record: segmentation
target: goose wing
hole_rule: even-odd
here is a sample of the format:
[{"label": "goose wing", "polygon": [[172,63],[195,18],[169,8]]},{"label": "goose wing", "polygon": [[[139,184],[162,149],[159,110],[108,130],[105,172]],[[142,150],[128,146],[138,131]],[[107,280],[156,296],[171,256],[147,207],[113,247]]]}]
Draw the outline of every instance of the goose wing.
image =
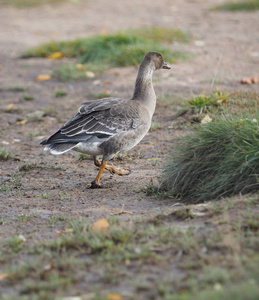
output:
[{"label": "goose wing", "polygon": [[55,143],[59,143],[73,141],[73,142],[87,140],[90,136],[94,136],[105,139],[119,132],[134,129],[140,125],[141,123],[139,116],[139,112],[136,106],[132,105],[131,102],[127,102],[118,98],[103,98],[105,99],[94,100],[83,104],[79,109],[78,113],[67,122],[53,135],[47,140],[43,141],[44,144]]}]

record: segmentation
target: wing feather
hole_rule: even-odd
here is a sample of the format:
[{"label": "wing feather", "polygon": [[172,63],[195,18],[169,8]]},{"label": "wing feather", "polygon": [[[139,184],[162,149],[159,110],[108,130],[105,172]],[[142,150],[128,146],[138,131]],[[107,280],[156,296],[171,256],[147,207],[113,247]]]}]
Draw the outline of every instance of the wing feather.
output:
[{"label": "wing feather", "polygon": [[44,142],[45,144],[54,143],[79,142],[83,141],[85,135],[85,142],[92,135],[97,137],[102,135],[102,138],[107,139],[111,136],[119,132],[135,129],[137,127],[142,123],[139,116],[139,111],[136,105],[131,105],[131,103],[126,104],[123,100],[116,98],[106,98],[92,101],[85,103],[79,108],[78,113],[63,125],[57,132]]}]

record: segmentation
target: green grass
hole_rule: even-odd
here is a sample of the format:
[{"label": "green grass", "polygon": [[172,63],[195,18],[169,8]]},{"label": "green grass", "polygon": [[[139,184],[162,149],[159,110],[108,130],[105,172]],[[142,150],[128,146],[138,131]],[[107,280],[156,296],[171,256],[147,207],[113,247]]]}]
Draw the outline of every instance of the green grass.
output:
[{"label": "green grass", "polygon": [[11,175],[11,178],[8,180],[1,180],[0,183],[0,191],[2,191],[8,193],[9,193],[15,190],[16,189],[20,189],[20,188],[22,184],[22,174],[18,172],[14,173],[16,174]]},{"label": "green grass", "polygon": [[215,7],[214,9],[218,10],[229,11],[254,11],[259,9],[259,0],[247,0],[245,1],[227,2]]},{"label": "green grass", "polygon": [[106,91],[103,91],[99,92],[92,92],[87,95],[87,97],[89,97],[91,99],[100,99],[108,97],[112,97],[113,95],[110,93]]},{"label": "green grass", "polygon": [[15,6],[20,8],[25,7],[31,7],[46,4],[54,4],[63,2],[66,0],[0,0],[0,5],[10,5]]},{"label": "green grass", "polygon": [[64,91],[59,89],[60,90],[56,90],[54,93],[54,96],[57,98],[63,97],[67,95],[67,92]]},{"label": "green grass", "polygon": [[[259,258],[258,254],[259,246],[257,236],[259,228],[257,202],[252,199],[247,199],[251,205],[247,206],[245,201],[239,199],[235,205],[227,206],[228,217],[225,224],[218,223],[218,214],[226,213],[220,211],[211,213],[208,205],[207,210],[211,225],[203,223],[203,218],[195,215],[196,208],[192,206],[186,206],[168,211],[143,220],[135,219],[128,222],[124,222],[115,217],[108,219],[110,226],[107,231],[97,232],[92,231],[92,223],[86,218],[68,219],[55,214],[46,220],[33,217],[20,220],[20,232],[23,225],[27,227],[35,226],[35,222],[42,228],[46,225],[53,230],[39,240],[40,231],[30,232],[24,231],[23,238],[16,234],[1,240],[0,254],[1,272],[9,274],[8,278],[3,280],[3,299],[10,299],[6,293],[13,291],[23,299],[50,299],[67,296],[71,296],[70,291],[76,296],[92,293],[94,299],[106,299],[107,292],[115,292],[123,295],[126,286],[128,286],[126,299],[149,299],[150,294],[156,299],[241,299],[237,294],[242,294],[247,299],[255,299],[259,296],[258,283],[258,266]],[[245,214],[236,214],[236,206],[241,211],[245,210]],[[231,245],[226,239],[226,235],[231,238]],[[67,198],[62,196],[63,202]],[[226,203],[222,201],[222,207]],[[89,284],[85,285],[85,279]]]},{"label": "green grass", "polygon": [[215,92],[208,95],[203,94],[201,95],[191,97],[193,98],[187,99],[186,100],[187,102],[189,107],[192,108],[199,110],[200,113],[204,111],[208,111],[210,107],[216,106],[215,107],[219,106],[224,103],[227,102],[231,101],[227,93],[223,93],[219,90],[216,90]]},{"label": "green grass", "polygon": [[28,87],[23,85],[14,85],[16,86],[11,86],[7,88],[8,91],[15,92],[24,92],[28,90]]},{"label": "green grass", "polygon": [[150,130],[151,132],[159,130],[163,128],[163,124],[161,124],[155,121],[152,121],[151,124]]},{"label": "green grass", "polygon": [[78,157],[77,160],[79,161],[88,160],[92,160],[93,159],[91,155],[82,153],[78,153]]},{"label": "green grass", "polygon": [[258,131],[259,113],[257,109],[255,113],[247,111],[234,115],[222,116],[216,117],[215,121],[204,125],[198,126],[189,134],[179,139],[176,145],[172,149],[167,161],[160,179],[160,187],[154,191],[164,192],[170,195],[192,201],[203,201],[241,193],[242,194],[253,192],[259,189],[258,175],[259,173],[259,135]]},{"label": "green grass", "polygon": [[158,27],[145,27],[147,28],[131,29],[112,34],[102,35],[95,35],[90,37],[67,41],[45,43],[35,48],[30,49],[21,56],[25,58],[34,57],[47,57],[53,53],[62,51],[66,57],[77,58],[80,62],[84,64],[84,67],[78,69],[77,65],[66,66],[58,68],[53,72],[63,80],[67,80],[68,76],[64,73],[76,73],[75,77],[86,78],[85,70],[94,72],[107,69],[107,68],[124,66],[137,65],[142,61],[144,55],[149,51],[157,51],[162,53],[166,61],[174,63],[181,58],[187,58],[189,55],[185,53],[172,50],[168,45],[174,41],[183,42],[188,42],[190,38],[189,34],[184,33],[178,29]]},{"label": "green grass", "polygon": [[60,66],[55,68],[53,72],[53,75],[59,79],[57,80],[64,81],[73,80],[84,79],[88,78],[85,71],[82,69],[77,68],[77,65],[75,64],[65,64],[67,65],[62,65]]},{"label": "green grass", "polygon": [[30,162],[32,163],[27,163],[20,166],[19,168],[19,172],[26,172],[30,170],[36,169],[40,168],[39,169],[43,168],[38,164],[40,163],[34,162]]},{"label": "green grass", "polygon": [[5,161],[9,159],[10,158],[12,158],[12,154],[11,151],[4,147],[0,147],[0,161]]},{"label": "green grass", "polygon": [[36,132],[36,131],[29,130],[31,131],[28,131],[28,135],[31,137],[36,137],[45,135],[44,134],[44,132],[42,131],[37,132],[39,131]]},{"label": "green grass", "polygon": [[25,94],[22,94],[21,99],[26,101],[30,101],[35,100],[35,97],[32,95],[27,93],[23,93]]}]

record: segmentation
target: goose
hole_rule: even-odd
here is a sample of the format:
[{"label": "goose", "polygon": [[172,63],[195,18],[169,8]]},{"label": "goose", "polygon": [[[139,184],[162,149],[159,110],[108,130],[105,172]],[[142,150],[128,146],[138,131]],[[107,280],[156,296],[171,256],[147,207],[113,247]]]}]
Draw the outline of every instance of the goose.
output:
[{"label": "goose", "polygon": [[[90,188],[101,188],[100,179],[104,169],[119,175],[128,175],[131,170],[117,168],[112,165],[108,165],[107,162],[120,152],[127,152],[139,143],[144,137],[150,129],[152,117],[154,113],[156,104],[156,97],[152,82],[152,76],[154,71],[160,69],[172,69],[163,59],[162,55],[157,52],[148,52],[144,57],[139,67],[134,89],[133,96],[128,100],[112,97],[94,100],[83,103],[76,114],[47,139],[41,142],[41,145],[46,145],[44,151],[50,150],[51,154],[58,155],[65,153],[70,150],[72,150],[93,156],[94,164],[99,167],[99,171],[96,177],[91,183]],[[102,161],[98,160],[98,156],[102,156]]]}]

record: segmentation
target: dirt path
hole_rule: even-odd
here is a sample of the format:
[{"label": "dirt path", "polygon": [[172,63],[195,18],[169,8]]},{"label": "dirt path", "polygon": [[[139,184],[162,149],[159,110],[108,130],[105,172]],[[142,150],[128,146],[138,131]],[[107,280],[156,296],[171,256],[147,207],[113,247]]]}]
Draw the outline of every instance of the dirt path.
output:
[{"label": "dirt path", "polygon": [[[85,189],[97,172],[91,161],[77,161],[74,152],[57,158],[43,152],[39,142],[57,128],[76,111],[79,104],[86,100],[89,92],[99,92],[104,89],[119,97],[131,97],[137,67],[115,69],[105,72],[93,80],[63,83],[58,82],[54,79],[47,82],[35,82],[37,74],[49,72],[55,65],[65,62],[39,59],[23,60],[16,58],[27,48],[52,39],[61,40],[98,33],[104,28],[110,32],[124,28],[156,25],[170,27],[178,27],[183,30],[190,31],[194,38],[190,44],[175,44],[172,48],[193,53],[194,57],[184,62],[174,65],[170,73],[156,72],[154,84],[158,98],[167,93],[187,96],[217,87],[228,91],[245,89],[259,92],[259,85],[242,86],[239,81],[242,77],[258,73],[259,53],[258,27],[259,23],[259,12],[245,13],[232,13],[209,11],[208,9],[223,1],[168,1],[130,0],[122,1],[87,1],[69,2],[53,7],[47,5],[39,8],[21,9],[6,7],[0,9],[0,65],[1,109],[4,110],[10,104],[14,104],[15,109],[10,113],[1,113],[0,123],[1,131],[0,146],[8,146],[16,156],[18,160],[1,163],[0,177],[10,181],[13,174],[17,173],[20,167],[26,164],[39,163],[37,168],[25,172],[22,178],[22,195],[15,189],[8,193],[1,193],[0,211],[2,216],[9,217],[36,213],[43,217],[61,213],[70,216],[88,216],[92,219],[120,212],[123,205],[136,216],[145,216],[171,205],[172,201],[161,201],[147,197],[141,192],[142,188],[159,174],[165,156],[173,138],[182,133],[170,127],[170,121],[165,121],[167,117],[176,113],[160,105],[153,119],[164,124],[160,131],[150,132],[141,144],[136,147],[129,156],[122,161],[116,161],[115,164],[132,168],[130,176],[118,177],[105,173],[103,177],[104,189],[96,190]],[[51,107],[58,115],[45,117],[43,122],[29,122],[24,125],[17,125],[17,119],[24,119],[29,112]],[[5,90],[8,86],[26,85],[35,97],[35,101],[21,101],[21,94]],[[69,94],[61,99],[55,98],[52,93],[61,86]],[[9,234],[17,229],[11,225],[5,234]],[[121,218],[130,219],[132,215],[122,215]],[[100,84],[93,84],[97,78]],[[38,132],[40,136],[34,137]]]}]

